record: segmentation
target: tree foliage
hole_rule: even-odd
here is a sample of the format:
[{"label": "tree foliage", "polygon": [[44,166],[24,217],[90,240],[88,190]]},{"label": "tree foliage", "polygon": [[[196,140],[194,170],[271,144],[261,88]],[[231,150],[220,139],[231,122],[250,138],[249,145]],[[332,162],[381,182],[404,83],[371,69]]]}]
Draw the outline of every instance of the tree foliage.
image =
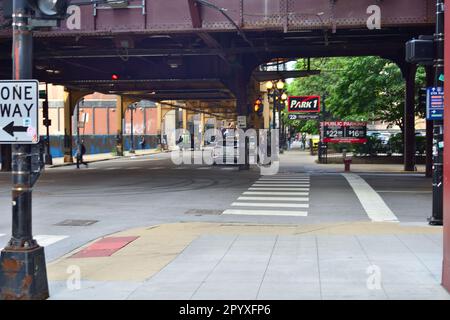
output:
[{"label": "tree foliage", "polygon": [[[350,121],[383,121],[390,125],[398,125],[403,132],[403,116],[405,92],[405,83],[398,65],[388,60],[372,57],[356,57],[311,59],[311,69],[320,69],[322,74],[296,79],[288,86],[288,94],[293,95],[320,95],[322,99],[322,106],[327,110],[327,119]],[[425,79],[425,71],[419,67],[416,79],[416,88],[422,87]],[[301,129],[310,121],[301,121],[294,124]],[[304,69],[304,60],[298,60],[296,69]],[[416,109],[416,115],[423,116],[423,110]],[[307,127],[312,127],[309,123]]]}]

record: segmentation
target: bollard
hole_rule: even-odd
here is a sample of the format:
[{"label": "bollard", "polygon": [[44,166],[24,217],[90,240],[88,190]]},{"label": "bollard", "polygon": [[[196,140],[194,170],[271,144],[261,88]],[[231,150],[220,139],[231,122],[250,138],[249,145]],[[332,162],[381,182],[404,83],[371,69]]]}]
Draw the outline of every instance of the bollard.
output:
[{"label": "bollard", "polygon": [[344,159],[345,171],[345,172],[349,172],[350,170],[350,164],[352,163],[352,159]]}]

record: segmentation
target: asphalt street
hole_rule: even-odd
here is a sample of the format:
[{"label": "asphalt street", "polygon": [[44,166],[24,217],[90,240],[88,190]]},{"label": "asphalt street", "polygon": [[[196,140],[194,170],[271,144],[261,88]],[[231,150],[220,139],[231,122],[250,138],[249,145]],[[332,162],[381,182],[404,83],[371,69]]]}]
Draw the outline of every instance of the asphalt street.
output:
[{"label": "asphalt street", "polygon": [[[313,163],[314,157],[295,151],[282,154],[280,172],[274,176],[261,176],[259,168],[255,167],[248,171],[239,171],[235,166],[181,165],[174,164],[169,153],[158,154],[91,163],[88,168],[69,166],[46,169],[35,186],[33,194],[33,233],[41,244],[46,245],[46,257],[49,262],[99,237],[131,228],[174,222],[232,222],[276,224],[311,224],[343,222],[371,221],[370,210],[384,210],[393,215],[400,223],[425,225],[431,210],[431,181],[421,174],[387,173],[373,172],[359,173],[354,176],[344,176],[342,170],[326,169]],[[0,247],[5,245],[10,235],[11,221],[11,191],[10,173],[0,173]],[[349,182],[351,178],[362,178],[361,190],[357,193]],[[371,202],[364,202],[367,197],[375,199],[378,207],[370,208]]]}]

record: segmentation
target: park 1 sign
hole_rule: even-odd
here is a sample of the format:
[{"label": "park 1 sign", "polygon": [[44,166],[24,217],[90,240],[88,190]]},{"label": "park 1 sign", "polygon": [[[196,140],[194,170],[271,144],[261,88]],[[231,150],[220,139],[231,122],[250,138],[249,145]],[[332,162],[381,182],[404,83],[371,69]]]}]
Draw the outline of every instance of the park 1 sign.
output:
[{"label": "park 1 sign", "polygon": [[289,97],[288,98],[288,113],[300,113],[298,114],[307,113],[319,113],[320,111],[320,96],[291,96]]},{"label": "park 1 sign", "polygon": [[356,122],[336,121],[333,122],[321,122],[321,126],[322,142],[327,143],[367,143],[367,122]]},{"label": "park 1 sign", "polygon": [[38,125],[38,102],[39,100],[38,81],[34,80],[8,80],[6,81],[0,81],[0,143],[7,144],[35,144],[39,142]]},{"label": "park 1 sign", "polygon": [[426,119],[428,120],[443,120],[444,108],[444,92],[442,87],[428,87],[427,90],[427,96]]}]

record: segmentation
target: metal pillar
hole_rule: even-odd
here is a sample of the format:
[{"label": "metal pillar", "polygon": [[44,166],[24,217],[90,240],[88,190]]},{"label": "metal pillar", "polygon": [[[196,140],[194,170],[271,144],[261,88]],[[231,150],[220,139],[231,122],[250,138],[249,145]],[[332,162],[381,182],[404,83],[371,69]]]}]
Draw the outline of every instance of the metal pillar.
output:
[{"label": "metal pillar", "polygon": [[64,94],[64,163],[73,163],[72,150],[72,115],[73,111],[72,100],[72,93],[69,91],[65,91]]},{"label": "metal pillar", "polygon": [[130,122],[131,126],[130,139],[130,148],[129,152],[131,153],[135,153],[134,142],[134,112],[135,108],[136,108],[134,104],[132,104],[129,106],[130,112]]},{"label": "metal pillar", "polygon": [[404,68],[404,76],[406,83],[405,97],[404,116],[404,171],[415,171],[415,79],[417,67],[415,65],[407,64]]},{"label": "metal pillar", "polygon": [[117,128],[116,139],[116,155],[119,156],[123,156],[123,104],[123,100],[122,96],[117,96],[116,101],[116,124]]},{"label": "metal pillar", "polygon": [[[245,132],[248,127],[248,116],[249,112],[248,107],[248,87],[250,80],[250,76],[246,74],[245,70],[241,70],[237,72],[236,83],[237,84],[236,91],[236,100],[237,116],[247,116],[246,127],[241,129]],[[249,170],[250,166],[249,165],[249,141],[248,137],[245,137],[244,142],[244,163],[239,165],[239,170]]]},{"label": "metal pillar", "polygon": [[[433,136],[433,121],[429,120],[426,120],[426,155],[425,176],[429,178],[432,177],[432,173],[433,169],[432,170],[433,162],[432,158]],[[432,87],[434,84],[434,71],[432,67],[427,66],[425,69],[426,71],[426,87]]]},{"label": "metal pillar", "polygon": [[[31,145],[21,144],[12,144],[12,180],[13,184],[12,195],[12,237],[1,253],[0,264],[0,299],[46,299],[49,295],[46,270],[44,248],[39,246],[32,236],[32,202]],[[26,0],[13,0],[13,79],[32,79],[33,46],[31,29],[28,23],[28,13]]]},{"label": "metal pillar", "polygon": [[12,160],[11,157],[11,145],[8,145],[4,144],[0,146],[1,150],[2,167],[0,171],[7,172],[11,171]]},{"label": "metal pillar", "polygon": [[[433,196],[432,215],[429,219],[429,225],[443,225],[443,155],[444,143],[443,138],[444,128],[442,120],[435,120],[433,128]],[[443,87],[444,83],[444,5],[444,1],[440,0],[437,0],[436,23],[436,31],[434,37],[436,57],[434,62],[435,74],[434,87]]]},{"label": "metal pillar", "polygon": [[45,164],[52,165],[53,163],[51,154],[50,149],[50,135],[49,128],[51,124],[51,121],[49,115],[48,91],[48,82],[44,85],[46,86],[45,93],[45,100],[43,103],[43,112],[44,124],[46,128],[46,132],[45,151]]},{"label": "metal pillar", "polygon": [[[445,159],[444,166],[444,174],[447,179],[444,179],[443,210],[444,208],[443,217],[443,267],[442,284],[450,293],[450,196],[450,180],[447,178],[450,177],[450,165],[449,161],[450,157],[450,148],[443,149],[445,153],[443,157]],[[444,126],[445,124],[444,137],[444,141],[450,141],[450,111],[447,107],[444,111]],[[450,17],[448,14],[445,18],[446,21],[445,26],[445,41],[450,44]],[[448,81],[444,86],[444,93],[445,97],[450,97],[450,84]],[[450,59],[450,47],[446,45],[445,52],[445,60]],[[450,66],[448,62],[445,66],[445,72],[450,75]]]}]

